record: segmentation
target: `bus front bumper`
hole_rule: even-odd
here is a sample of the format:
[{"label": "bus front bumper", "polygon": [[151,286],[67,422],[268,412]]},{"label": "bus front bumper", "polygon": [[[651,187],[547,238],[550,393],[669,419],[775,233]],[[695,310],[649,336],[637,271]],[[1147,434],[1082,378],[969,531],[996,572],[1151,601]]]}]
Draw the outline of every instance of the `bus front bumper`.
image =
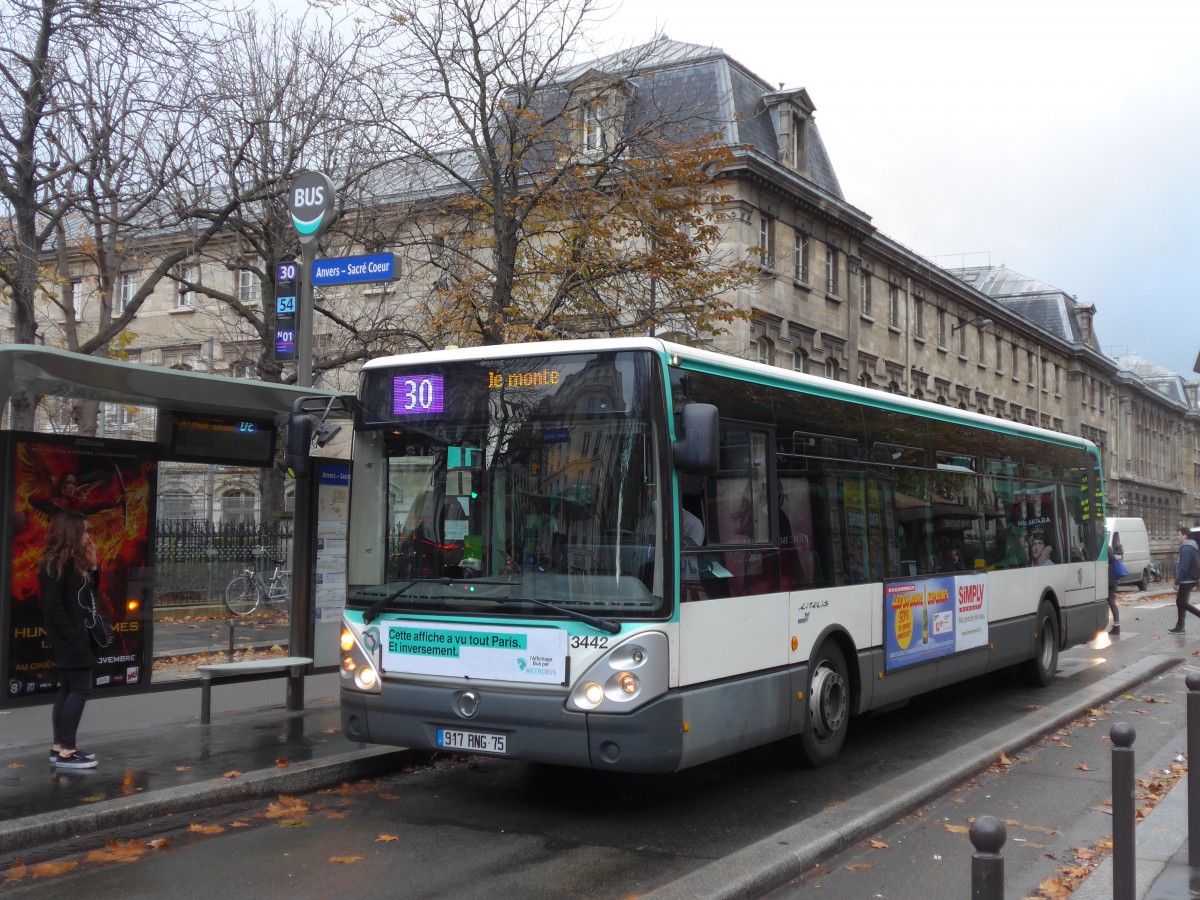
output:
[{"label": "bus front bumper", "polygon": [[[470,752],[532,762],[630,772],[671,772],[680,768],[683,746],[682,702],[678,694],[669,693],[628,714],[589,714],[566,710],[563,696],[547,696],[479,687],[457,688],[388,682],[382,694],[367,694],[344,688],[341,693],[342,734],[350,740],[432,751]],[[438,741],[444,731],[490,736],[503,735],[504,752],[473,751],[461,746],[449,747]],[[464,702],[463,695],[469,692],[474,696]],[[469,718],[461,710],[474,710]]]}]

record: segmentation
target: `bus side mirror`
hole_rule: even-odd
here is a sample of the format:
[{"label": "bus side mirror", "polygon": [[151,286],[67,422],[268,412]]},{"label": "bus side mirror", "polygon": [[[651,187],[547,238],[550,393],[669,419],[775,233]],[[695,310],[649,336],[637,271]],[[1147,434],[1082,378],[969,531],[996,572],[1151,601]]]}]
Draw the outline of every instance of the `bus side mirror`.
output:
[{"label": "bus side mirror", "polygon": [[307,477],[310,469],[310,449],[314,431],[314,416],[306,414],[293,412],[289,417],[287,443],[287,472],[293,479],[302,479]]},{"label": "bus side mirror", "polygon": [[682,407],[677,439],[673,446],[673,458],[676,469],[687,474],[709,475],[717,473],[719,462],[719,414],[716,406],[702,403],[688,403]]}]

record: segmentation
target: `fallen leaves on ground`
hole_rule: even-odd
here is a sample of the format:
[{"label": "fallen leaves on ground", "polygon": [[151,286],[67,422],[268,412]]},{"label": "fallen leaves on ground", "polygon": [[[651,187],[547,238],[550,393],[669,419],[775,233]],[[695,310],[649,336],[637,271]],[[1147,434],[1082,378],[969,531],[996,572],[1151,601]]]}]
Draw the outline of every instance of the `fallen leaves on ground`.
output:
[{"label": "fallen leaves on ground", "polygon": [[938,823],[947,831],[956,834],[969,834],[969,826],[955,825],[943,822],[944,823]]},{"label": "fallen leaves on ground", "polygon": [[81,798],[81,802],[90,804],[100,802],[106,799],[101,795],[92,795]]},{"label": "fallen leaves on ground", "polygon": [[26,764],[16,762],[8,764],[7,769],[22,769],[27,767]]},{"label": "fallen leaves on ground", "polygon": [[351,864],[356,863],[362,860],[363,856],[334,856],[329,858],[331,862],[342,864]]},{"label": "fallen leaves on ground", "polygon": [[869,862],[859,862],[848,864],[843,868],[853,873],[874,868],[873,867],[873,863]]},{"label": "fallen leaves on ground", "polygon": [[39,863],[29,867],[30,874],[35,878],[42,878],[55,877],[70,871],[78,867],[80,862],[73,860],[58,862],[47,862]]},{"label": "fallen leaves on ground", "polygon": [[188,830],[195,834],[212,835],[220,834],[225,831],[225,827],[219,824],[211,824],[207,825],[199,823],[191,823]]},{"label": "fallen leaves on ground", "polygon": [[243,774],[237,770],[231,770],[231,771],[224,773],[222,777],[227,779],[231,779],[239,777]]},{"label": "fallen leaves on ground", "polygon": [[398,840],[398,836],[387,834],[380,834],[375,840],[375,842],[394,842]]},{"label": "fallen leaves on ground", "polygon": [[886,843],[877,839],[871,839],[867,842],[869,846],[874,849],[889,849],[889,845]]},{"label": "fallen leaves on ground", "polygon": [[133,841],[107,840],[104,849],[91,850],[85,858],[84,862],[107,863],[124,863],[137,861],[144,857],[148,848],[139,841]]},{"label": "fallen leaves on ground", "polygon": [[290,761],[285,758],[280,758],[275,761],[275,767],[282,769],[286,768],[290,765]]},{"label": "fallen leaves on ground", "polygon": [[13,861],[12,865],[5,873],[5,883],[9,883],[18,881],[24,878],[27,873],[27,868],[21,860],[18,859]]},{"label": "fallen leaves on ground", "polygon": [[156,838],[158,839],[153,839],[147,842],[147,846],[156,850],[166,850],[169,846],[169,840],[166,838]]},{"label": "fallen leaves on ground", "polygon": [[273,819],[296,820],[307,814],[310,808],[310,804],[302,798],[286,795],[280,795],[277,801],[270,803],[267,809],[262,815],[266,818]]}]

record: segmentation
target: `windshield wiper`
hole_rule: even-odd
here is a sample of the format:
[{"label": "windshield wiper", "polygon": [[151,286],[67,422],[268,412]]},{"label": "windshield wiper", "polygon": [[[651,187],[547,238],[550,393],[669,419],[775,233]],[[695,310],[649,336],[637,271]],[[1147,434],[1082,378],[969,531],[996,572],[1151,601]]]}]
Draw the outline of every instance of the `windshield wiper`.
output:
[{"label": "windshield wiper", "polygon": [[390,594],[374,602],[363,614],[363,623],[368,624],[372,621],[392,602],[417,584],[430,583],[448,586],[454,582],[448,578],[432,578],[428,579],[412,579]]},{"label": "windshield wiper", "polygon": [[482,596],[477,598],[502,605],[514,605],[524,603],[531,603],[560,614],[569,618],[614,635],[620,633],[622,625],[614,620],[596,617],[570,608],[559,606],[549,602],[535,598],[515,598],[511,597],[495,598]]}]

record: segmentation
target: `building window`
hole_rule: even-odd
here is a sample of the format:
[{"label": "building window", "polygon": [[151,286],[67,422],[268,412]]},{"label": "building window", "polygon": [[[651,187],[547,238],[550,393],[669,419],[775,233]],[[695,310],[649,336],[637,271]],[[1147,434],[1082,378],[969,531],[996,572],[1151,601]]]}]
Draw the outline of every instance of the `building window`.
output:
[{"label": "building window", "polygon": [[239,276],[238,299],[243,303],[258,303],[261,296],[261,282],[258,276],[254,271],[246,269],[240,269]]},{"label": "building window", "polygon": [[890,285],[889,290],[889,325],[899,328],[901,324],[901,310],[900,289],[898,285]]},{"label": "building window", "polygon": [[837,359],[831,357],[826,359],[825,364],[825,377],[834,380],[841,380],[841,368]]},{"label": "building window", "polygon": [[792,367],[794,371],[802,373],[808,373],[808,358],[805,352],[801,350],[797,350],[793,352],[792,361]]},{"label": "building window", "polygon": [[1013,343],[1011,356],[1012,360],[1012,374],[1013,378],[1019,378],[1019,366],[1020,358],[1019,349],[1015,342]]},{"label": "building window", "polygon": [[937,315],[937,342],[940,347],[947,347],[946,321],[947,319],[945,310],[939,309]]},{"label": "building window", "polygon": [[774,245],[774,220],[764,215],[759,217],[759,223],[757,243],[762,266],[766,268],[772,268],[775,262]]},{"label": "building window", "polygon": [[231,491],[223,496],[221,502],[222,522],[229,524],[252,524],[255,520],[255,497],[250,491]]},{"label": "building window", "polygon": [[232,377],[244,379],[254,379],[258,378],[257,368],[256,363],[250,360],[242,359],[233,362],[230,368],[230,373]]},{"label": "building window", "polygon": [[998,333],[994,338],[995,342],[995,348],[996,368],[997,374],[1003,375],[1003,355],[1002,338]]},{"label": "building window", "polygon": [[[957,335],[958,333],[958,351],[960,355],[966,355],[966,321],[960,318],[958,322]],[[982,337],[981,339],[981,351],[982,349]]]},{"label": "building window", "polygon": [[795,234],[794,275],[795,280],[805,284],[809,284],[809,236],[798,229]]},{"label": "building window", "polygon": [[757,361],[763,364],[770,365],[774,364],[774,347],[772,341],[766,338],[761,338],[756,343],[756,357]]},{"label": "building window", "polygon": [[825,289],[828,294],[838,295],[838,250],[832,246],[827,246],[826,255],[826,280]]},{"label": "building window", "polygon": [[177,492],[165,492],[160,494],[158,504],[158,517],[160,522],[167,521],[186,521],[198,518],[199,509],[198,498],[191,494],[181,491]]},{"label": "building window", "polygon": [[860,269],[859,276],[859,295],[861,314],[868,317],[872,316],[872,300],[870,278],[869,273],[865,270]]},{"label": "building window", "polygon": [[808,120],[802,116],[792,116],[792,131],[791,154],[793,167],[798,171],[805,171],[808,166],[808,151],[807,130]]},{"label": "building window", "polygon": [[133,273],[123,273],[119,276],[118,289],[113,311],[115,315],[122,315],[132,301],[137,291],[137,276]]},{"label": "building window", "polygon": [[1027,368],[1027,375],[1029,383],[1032,384],[1038,373],[1037,362],[1035,355],[1033,351],[1028,351]]},{"label": "building window", "polygon": [[176,302],[176,308],[186,309],[195,308],[195,291],[189,287],[187,283],[199,283],[199,269],[195,266],[190,266],[182,269],[179,273],[180,282],[177,283]]},{"label": "building window", "polygon": [[924,324],[924,303],[919,299],[914,301],[915,318],[914,329],[915,336],[919,338],[923,338],[925,333]]}]

